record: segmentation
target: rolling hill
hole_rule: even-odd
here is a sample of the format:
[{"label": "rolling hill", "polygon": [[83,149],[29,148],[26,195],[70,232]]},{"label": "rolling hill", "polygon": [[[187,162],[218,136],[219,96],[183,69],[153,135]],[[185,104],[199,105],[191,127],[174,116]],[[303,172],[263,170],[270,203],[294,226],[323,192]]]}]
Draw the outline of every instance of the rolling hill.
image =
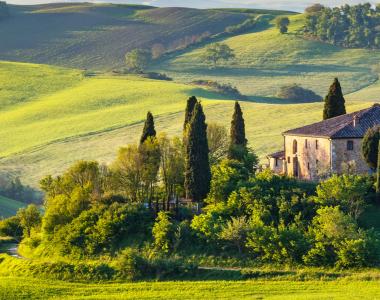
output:
[{"label": "rolling hill", "polygon": [[52,64],[63,66],[107,70],[122,66],[125,53],[136,48],[150,49],[153,45],[159,43],[169,50],[179,47],[187,40],[199,37],[206,34],[213,35],[224,32],[226,27],[241,23],[258,12],[249,10],[202,10],[183,8],[157,8],[139,5],[126,5],[74,3],[52,4],[30,6],[11,6],[11,16],[0,23],[0,59],[6,60]]},{"label": "rolling hill", "polygon": [[[377,82],[379,75],[380,50],[354,49],[345,49],[315,41],[304,39],[300,33],[302,29],[304,15],[294,15],[289,17],[291,23],[288,34],[281,35],[271,21],[270,27],[260,31],[240,35],[222,40],[234,50],[236,59],[223,64],[218,68],[213,69],[201,60],[201,55],[205,50],[206,45],[176,56],[163,60],[155,66],[154,70],[163,72],[181,82],[189,82],[200,79],[206,79],[235,85],[244,94],[251,96],[251,100],[262,100],[268,97],[273,98],[281,86],[296,83],[306,88],[311,89],[319,94],[324,96],[334,77],[339,77],[346,94],[360,90]],[[373,101],[380,98],[374,94],[369,100]]]},{"label": "rolling hill", "polygon": [[[0,62],[0,102],[1,106],[0,123],[0,172],[20,176],[24,183],[37,187],[39,179],[46,174],[58,174],[78,159],[94,159],[107,163],[114,159],[118,147],[138,140],[146,113],[149,109],[155,115],[158,131],[176,135],[181,134],[185,101],[191,95],[195,95],[203,101],[208,122],[217,122],[229,127],[234,99],[188,84],[195,79],[209,79],[236,85],[249,98],[243,104],[248,140],[260,157],[265,160],[265,155],[280,148],[282,144],[282,131],[320,120],[323,103],[299,103],[275,98],[279,86],[298,83],[324,96],[334,76],[340,77],[346,95],[348,111],[360,110],[379,100],[378,65],[380,51],[357,49],[344,49],[314,41],[305,40],[299,35],[303,16],[290,14],[291,25],[289,34],[282,35],[274,28],[271,19],[286,12],[231,10],[160,9],[150,7],[80,4],[59,4],[34,6],[13,7],[13,17],[0,25],[0,33],[10,44],[4,43],[0,44],[0,58],[72,66],[77,68],[59,67],[43,64]],[[167,73],[174,78],[174,82],[152,80],[130,75],[117,75],[111,72],[100,72],[92,77],[78,67],[95,66],[100,69],[110,69],[121,64],[125,43],[116,32],[124,32],[132,45],[149,45],[166,36],[172,40],[184,30],[183,25],[192,32],[201,32],[208,26],[217,32],[223,30],[227,23],[240,22],[252,14],[257,15],[266,13],[265,22],[249,33],[219,39],[235,50],[237,58],[213,70],[198,59],[206,44],[171,54],[151,66],[151,70]],[[33,34],[41,33],[35,41],[24,41],[22,31],[29,25]],[[21,23],[13,29],[12,33],[4,31],[16,22]],[[144,32],[151,25],[161,32]],[[104,25],[108,22],[118,22],[124,26]],[[45,28],[46,22],[54,19],[51,28]],[[100,47],[90,46],[89,42],[99,43]],[[165,28],[171,28],[172,32],[160,31]]]}]

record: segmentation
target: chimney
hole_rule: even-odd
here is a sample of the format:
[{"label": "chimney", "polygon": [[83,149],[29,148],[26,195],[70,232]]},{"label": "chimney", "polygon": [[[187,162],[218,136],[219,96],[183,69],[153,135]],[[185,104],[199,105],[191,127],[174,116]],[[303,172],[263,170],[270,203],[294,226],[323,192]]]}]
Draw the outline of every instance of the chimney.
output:
[{"label": "chimney", "polygon": [[353,120],[353,127],[356,127],[359,123],[359,117],[356,115],[354,115]]}]

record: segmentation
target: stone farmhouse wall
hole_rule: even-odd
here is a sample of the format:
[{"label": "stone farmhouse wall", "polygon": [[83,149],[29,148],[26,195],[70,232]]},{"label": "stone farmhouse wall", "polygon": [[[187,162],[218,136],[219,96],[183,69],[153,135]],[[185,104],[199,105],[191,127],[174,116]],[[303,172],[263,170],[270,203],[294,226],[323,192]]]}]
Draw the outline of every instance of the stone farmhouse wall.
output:
[{"label": "stone farmhouse wall", "polygon": [[[326,175],[333,173],[341,174],[344,173],[356,173],[363,174],[371,171],[361,156],[361,147],[362,139],[336,139],[330,140],[329,138],[317,137],[307,137],[286,135],[285,138],[285,159],[283,169],[287,175],[306,180],[315,180]],[[278,173],[277,169],[271,167],[272,170]]]},{"label": "stone farmhouse wall", "polygon": [[[357,173],[362,174],[367,173],[371,171],[370,169],[362,157],[361,152],[362,143],[362,139],[357,138],[355,139],[336,139],[332,140],[332,159],[333,163],[332,168],[334,173],[338,173],[338,174],[350,172],[351,173]],[[348,150],[348,142],[351,142],[353,147]]]},{"label": "stone farmhouse wall", "polygon": [[315,180],[320,175],[330,171],[331,167],[331,144],[329,138],[327,138],[292,136],[285,136],[285,152],[286,168],[288,176],[292,176],[307,180]]}]

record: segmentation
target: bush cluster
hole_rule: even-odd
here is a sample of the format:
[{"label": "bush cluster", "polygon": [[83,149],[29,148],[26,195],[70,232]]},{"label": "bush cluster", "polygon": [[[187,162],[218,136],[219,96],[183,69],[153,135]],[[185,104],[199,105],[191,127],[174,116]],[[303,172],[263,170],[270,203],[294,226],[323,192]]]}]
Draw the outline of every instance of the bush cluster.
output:
[{"label": "bush cluster", "polygon": [[244,95],[242,95],[238,89],[230,84],[222,84],[214,81],[208,80],[197,80],[192,82],[192,84],[202,86],[208,87],[217,92],[231,97],[238,100],[245,100],[248,98]]},{"label": "bush cluster", "polygon": [[312,102],[321,101],[322,97],[318,95],[314,92],[312,90],[306,89],[296,84],[292,84],[294,85],[289,85],[281,87],[276,96],[279,98],[284,99],[302,102]]}]

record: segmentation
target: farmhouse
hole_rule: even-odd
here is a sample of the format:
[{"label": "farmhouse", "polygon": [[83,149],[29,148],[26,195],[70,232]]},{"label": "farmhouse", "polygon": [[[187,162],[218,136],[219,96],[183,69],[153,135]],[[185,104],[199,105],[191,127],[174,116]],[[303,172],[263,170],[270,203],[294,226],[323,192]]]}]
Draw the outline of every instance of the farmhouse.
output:
[{"label": "farmhouse", "polygon": [[343,115],[316,123],[287,131],[283,133],[284,141],[284,150],[268,155],[269,165],[270,169],[279,174],[284,174],[306,180],[315,180],[325,175],[335,173],[340,174],[345,172],[366,173],[371,171],[361,156],[361,148],[362,140],[367,130],[376,125],[380,125],[380,104],[374,104],[372,107],[352,113]]}]

